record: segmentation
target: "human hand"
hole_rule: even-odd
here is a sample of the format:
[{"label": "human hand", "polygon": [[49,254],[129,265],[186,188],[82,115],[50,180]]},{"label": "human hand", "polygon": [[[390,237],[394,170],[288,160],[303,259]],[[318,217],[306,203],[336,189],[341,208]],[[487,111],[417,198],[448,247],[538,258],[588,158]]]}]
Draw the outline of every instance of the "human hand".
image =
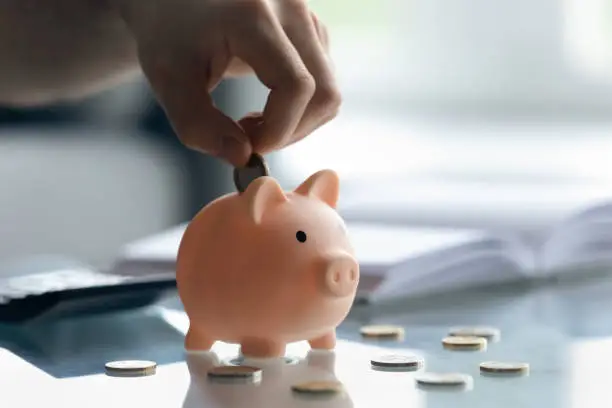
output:
[{"label": "human hand", "polygon": [[[244,165],[253,151],[263,154],[276,150],[300,140],[337,115],[341,100],[327,54],[328,40],[326,29],[309,9],[305,0],[114,0],[136,40],[141,67],[181,141],[187,146],[225,159],[236,166]],[[236,122],[214,106],[210,93],[224,77],[246,74],[253,71],[270,92],[263,112],[250,114]]]}]

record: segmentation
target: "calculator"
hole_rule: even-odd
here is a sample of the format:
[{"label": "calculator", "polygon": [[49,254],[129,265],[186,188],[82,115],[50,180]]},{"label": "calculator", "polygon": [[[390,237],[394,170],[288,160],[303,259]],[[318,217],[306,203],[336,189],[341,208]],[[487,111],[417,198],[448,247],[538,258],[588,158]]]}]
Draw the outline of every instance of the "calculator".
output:
[{"label": "calculator", "polygon": [[46,263],[38,261],[34,267],[32,262],[15,264],[2,267],[0,277],[0,323],[18,323],[38,319],[58,318],[72,316],[97,314],[145,307],[176,291],[175,273],[171,271],[151,275],[129,276],[97,271],[91,267],[74,262]]}]

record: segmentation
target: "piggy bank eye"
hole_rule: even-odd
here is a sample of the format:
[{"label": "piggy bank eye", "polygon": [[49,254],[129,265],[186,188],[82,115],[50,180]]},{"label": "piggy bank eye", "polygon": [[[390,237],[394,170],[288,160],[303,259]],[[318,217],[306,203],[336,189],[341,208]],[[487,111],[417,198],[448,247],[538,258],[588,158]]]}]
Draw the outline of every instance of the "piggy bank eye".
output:
[{"label": "piggy bank eye", "polygon": [[296,238],[299,242],[303,243],[306,241],[307,237],[307,236],[305,232],[300,230],[296,232]]}]

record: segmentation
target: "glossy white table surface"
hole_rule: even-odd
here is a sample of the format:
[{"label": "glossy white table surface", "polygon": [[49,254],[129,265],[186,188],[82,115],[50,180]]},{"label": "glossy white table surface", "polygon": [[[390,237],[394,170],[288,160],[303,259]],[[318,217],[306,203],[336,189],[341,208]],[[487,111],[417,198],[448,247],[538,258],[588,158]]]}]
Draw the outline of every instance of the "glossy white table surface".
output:
[{"label": "glossy white table surface", "polygon": [[[611,407],[612,400],[612,282],[599,280],[591,283],[569,284],[530,290],[514,288],[451,295],[384,308],[356,307],[338,331],[339,342],[335,353],[309,352],[306,344],[298,343],[289,346],[287,355],[301,357],[297,364],[286,364],[281,360],[253,361],[263,367],[263,379],[258,385],[210,383],[205,374],[211,364],[237,355],[236,346],[217,343],[212,354],[184,355],[182,341],[187,321],[175,298],[145,311],[52,322],[40,322],[17,328],[5,326],[0,331],[0,402],[7,407],[59,406],[64,407],[245,407],[253,408],[332,407],[513,407]],[[427,371],[461,372],[473,375],[472,388],[452,391],[421,389],[415,385],[414,373],[372,371],[369,358],[382,354],[403,352],[423,355]],[[485,352],[455,352],[444,350],[440,342],[451,325],[494,325],[502,330],[501,341],[490,344]],[[114,378],[104,375],[104,362],[117,359],[150,359],[160,363],[155,376],[137,378]],[[343,396],[320,399],[302,398],[291,393],[291,384],[305,380],[334,378],[342,381],[347,391]],[[530,376],[515,378],[493,378],[480,376],[478,364],[487,360],[517,360],[531,363]],[[359,327],[367,323],[390,323],[403,325],[407,333],[402,341],[383,342],[365,341],[359,336]]]}]

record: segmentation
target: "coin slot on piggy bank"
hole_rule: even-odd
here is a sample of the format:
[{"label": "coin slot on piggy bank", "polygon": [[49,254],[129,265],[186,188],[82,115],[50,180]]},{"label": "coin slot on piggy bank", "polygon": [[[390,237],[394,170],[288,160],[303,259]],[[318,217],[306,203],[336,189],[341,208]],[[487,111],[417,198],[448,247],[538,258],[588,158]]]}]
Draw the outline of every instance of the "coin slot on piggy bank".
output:
[{"label": "coin slot on piggy bank", "polygon": [[184,344],[188,351],[208,351],[216,341],[239,344],[243,355],[254,357],[282,357],[288,343],[306,340],[313,349],[334,349],[336,342],[336,328],[346,317],[353,303],[359,281],[359,266],[344,223],[336,210],[340,184],[337,174],[330,170],[322,170],[312,175],[293,191],[284,191],[275,179],[269,176],[262,176],[252,180],[244,191],[228,194],[208,204],[194,217],[185,230],[179,249],[177,261],[177,283],[179,294],[191,323]]}]

